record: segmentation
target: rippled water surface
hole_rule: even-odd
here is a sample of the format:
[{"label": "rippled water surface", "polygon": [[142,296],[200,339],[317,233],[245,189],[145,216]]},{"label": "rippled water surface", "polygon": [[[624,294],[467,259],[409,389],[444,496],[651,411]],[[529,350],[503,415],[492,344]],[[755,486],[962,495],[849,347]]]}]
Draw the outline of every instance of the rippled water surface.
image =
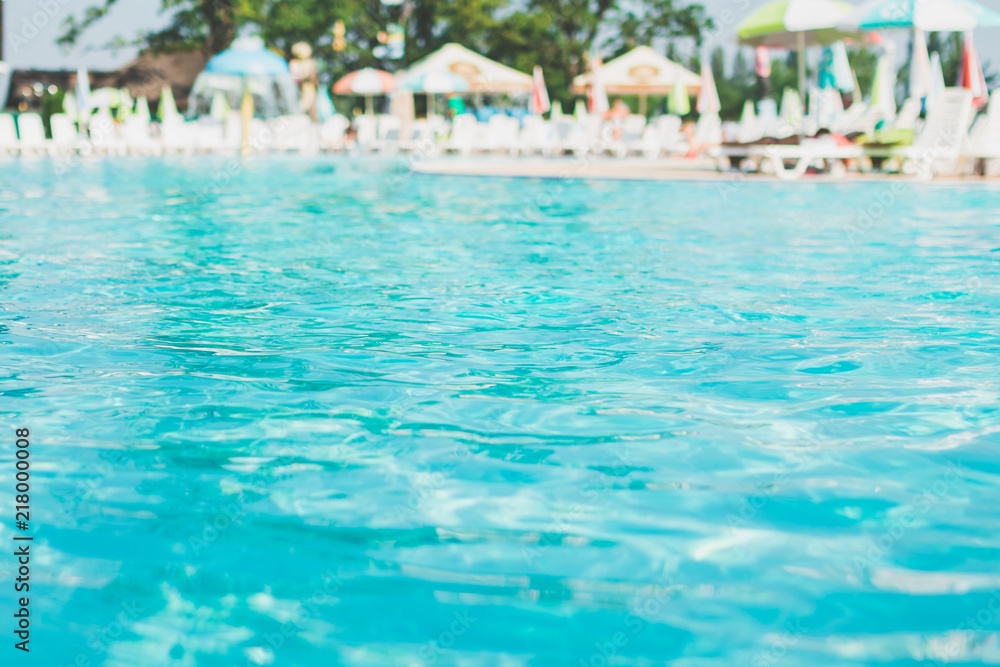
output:
[{"label": "rippled water surface", "polygon": [[[1000,412],[1000,216],[995,185],[569,182],[410,175],[399,161],[205,160],[10,162],[0,165],[0,410],[9,429],[2,443],[0,540],[13,544],[14,426],[32,432],[32,657],[37,665],[503,665],[852,665],[1000,661],[1000,615]],[[11,641],[15,560],[5,545],[0,560],[4,643]]]}]

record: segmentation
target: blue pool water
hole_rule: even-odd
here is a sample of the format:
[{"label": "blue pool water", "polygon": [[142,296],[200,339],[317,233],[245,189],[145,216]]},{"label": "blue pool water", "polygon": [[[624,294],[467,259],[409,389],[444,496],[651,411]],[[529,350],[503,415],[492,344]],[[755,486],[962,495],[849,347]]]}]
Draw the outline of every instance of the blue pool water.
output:
[{"label": "blue pool water", "polygon": [[31,430],[32,656],[36,665],[754,665],[970,664],[1000,659],[1000,462],[1000,218],[997,187],[745,182],[570,182],[413,175],[398,161],[204,159],[8,163],[0,165],[0,343],[4,437],[0,447],[2,637],[12,645],[14,427]]}]

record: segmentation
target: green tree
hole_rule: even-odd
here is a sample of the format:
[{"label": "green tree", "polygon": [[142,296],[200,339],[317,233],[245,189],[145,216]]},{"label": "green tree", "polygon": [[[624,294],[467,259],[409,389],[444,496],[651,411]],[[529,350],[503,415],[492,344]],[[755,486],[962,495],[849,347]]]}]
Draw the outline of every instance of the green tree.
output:
[{"label": "green tree", "polygon": [[[700,4],[684,4],[682,0],[528,0],[513,7],[503,0],[408,0],[403,7],[387,7],[377,0],[162,0],[162,10],[171,14],[170,24],[164,29],[139,35],[132,43],[160,50],[201,48],[211,55],[227,48],[242,25],[258,25],[266,44],[287,54],[292,44],[300,40],[311,44],[329,73],[336,75],[361,66],[404,67],[452,40],[525,72],[538,65],[544,68],[551,95],[557,100],[569,99],[572,78],[587,68],[587,54],[599,48],[607,58],[640,44],[650,44],[681,37],[701,41],[702,31],[713,26]],[[380,33],[392,21],[405,26],[407,42],[404,60],[397,62],[379,61],[372,53]],[[102,19],[119,0],[104,0],[99,4],[67,19],[61,44],[74,44],[91,25]],[[330,30],[337,19],[345,22],[347,49],[334,52]]]}]

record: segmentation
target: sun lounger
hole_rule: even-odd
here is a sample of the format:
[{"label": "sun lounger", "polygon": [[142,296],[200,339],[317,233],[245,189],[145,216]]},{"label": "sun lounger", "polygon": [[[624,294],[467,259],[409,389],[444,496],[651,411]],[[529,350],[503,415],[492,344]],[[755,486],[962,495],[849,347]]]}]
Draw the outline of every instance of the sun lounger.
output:
[{"label": "sun lounger", "polygon": [[470,155],[475,148],[479,124],[474,115],[470,114],[461,114],[456,116],[452,121],[452,127],[450,136],[443,146],[444,150],[457,152],[463,155]]},{"label": "sun lounger", "polygon": [[[742,161],[749,160],[757,171],[763,172],[770,171],[783,180],[793,180],[799,178],[807,172],[810,167],[828,168],[833,175],[840,176],[846,173],[845,161],[860,158],[864,155],[860,146],[839,146],[828,137],[804,139],[801,143],[764,143],[736,146],[731,145],[714,147],[708,151],[708,155],[716,158],[721,170],[727,167],[731,159]],[[786,162],[794,163],[791,167],[786,166]]]},{"label": "sun lounger", "polygon": [[982,115],[968,135],[966,142],[962,150],[962,157],[983,162],[979,167],[983,175],[992,175],[996,172],[1000,162],[1000,88],[991,94],[986,114]]},{"label": "sun lounger", "polygon": [[67,114],[63,113],[57,113],[50,116],[50,126],[52,137],[51,143],[52,151],[57,154],[70,154],[79,149],[80,137],[75,126]]},{"label": "sun lounger", "polygon": [[121,124],[121,133],[128,152],[134,155],[155,155],[162,153],[162,147],[159,141],[153,137],[150,122],[144,118],[137,116],[130,116]]},{"label": "sun lounger", "polygon": [[524,117],[522,127],[519,134],[519,152],[530,155],[537,153],[544,155],[550,155],[552,148],[552,140],[551,123],[538,116],[533,115]]},{"label": "sun lounger", "polygon": [[41,115],[37,113],[21,113],[17,119],[18,132],[20,140],[21,155],[40,155],[48,153],[50,145],[45,136],[45,131]]},{"label": "sun lounger", "polygon": [[19,152],[20,146],[15,123],[13,116],[8,113],[0,113],[0,154],[15,154]]},{"label": "sun lounger", "polygon": [[87,127],[91,145],[94,152],[105,155],[124,155],[127,151],[126,144],[119,135],[113,119],[107,111],[100,111],[89,118]]},{"label": "sun lounger", "polygon": [[401,139],[402,121],[400,117],[392,115],[379,115],[377,125],[377,147],[380,152],[393,153],[400,151]]},{"label": "sun lounger", "polygon": [[161,123],[160,128],[164,152],[169,153],[189,153],[195,151],[196,139],[194,124],[187,122],[181,117],[172,117]]},{"label": "sun lounger", "polygon": [[519,123],[517,119],[503,114],[497,114],[490,117],[485,126],[485,141],[482,149],[491,152],[504,152],[515,155],[519,152]]},{"label": "sun lounger", "polygon": [[370,152],[376,149],[378,136],[377,131],[377,119],[374,115],[366,114],[355,117],[354,124],[356,131],[355,145],[357,149],[363,152]]},{"label": "sun lounger", "polygon": [[964,88],[946,88],[938,97],[929,111],[923,128],[911,146],[865,147],[864,155],[869,158],[898,158],[904,162],[904,170],[910,170],[921,178],[930,178],[936,175],[958,173],[963,146],[972,117],[972,92]]},{"label": "sun lounger", "polygon": [[223,123],[210,118],[202,118],[193,124],[196,136],[196,150],[202,152],[208,152],[213,153],[222,152],[225,147],[225,128]]},{"label": "sun lounger", "polygon": [[324,121],[320,129],[320,134],[321,148],[325,150],[334,151],[340,151],[345,149],[346,145],[345,134],[351,123],[342,114],[335,114]]}]

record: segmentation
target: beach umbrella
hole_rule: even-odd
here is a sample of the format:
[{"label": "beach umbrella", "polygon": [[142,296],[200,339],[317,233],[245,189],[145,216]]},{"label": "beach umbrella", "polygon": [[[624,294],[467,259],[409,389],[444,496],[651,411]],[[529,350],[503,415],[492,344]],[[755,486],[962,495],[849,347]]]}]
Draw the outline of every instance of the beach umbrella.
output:
[{"label": "beach umbrella", "polygon": [[964,36],[962,60],[959,72],[959,86],[969,89],[973,95],[973,104],[979,108],[988,102],[989,95],[979,57],[974,44],[972,31],[967,31]]},{"label": "beach umbrella", "polygon": [[703,58],[701,68],[701,86],[698,95],[696,107],[699,114],[718,114],[721,110],[721,104],[708,58]]},{"label": "beach umbrella", "polygon": [[230,107],[228,101],[224,92],[220,90],[214,90],[212,97],[209,116],[214,120],[220,122],[225,122],[229,115],[230,111]]},{"label": "beach umbrella", "polygon": [[371,68],[364,68],[343,77],[336,82],[333,87],[334,94],[343,95],[351,94],[362,95],[366,98],[366,113],[373,114],[373,96],[390,93],[396,86],[396,81],[394,76],[388,72]]},{"label": "beach umbrella", "polygon": [[145,95],[141,95],[136,99],[135,110],[135,115],[142,119],[148,123],[151,119],[151,115],[149,110],[148,101]]},{"label": "beach umbrella", "polygon": [[891,42],[885,42],[884,49],[877,63],[870,104],[871,108],[881,111],[884,118],[889,118],[895,115],[896,111],[895,98],[896,77],[895,56],[895,45]]},{"label": "beach umbrella", "polygon": [[690,102],[687,90],[679,76],[669,97],[669,109],[672,114],[682,116],[690,113]]},{"label": "beach umbrella", "polygon": [[546,87],[544,81],[542,68],[536,65],[533,70],[533,84],[529,100],[529,109],[530,113],[540,115],[550,110],[551,106]]},{"label": "beach umbrella", "polygon": [[80,67],[77,72],[76,91],[76,100],[80,123],[89,117],[90,103],[90,90],[89,75],[86,67]]},{"label": "beach umbrella", "polygon": [[772,0],[759,8],[738,26],[737,31],[740,44],[777,48],[794,49],[798,52],[798,82],[800,101],[804,103],[805,89],[805,61],[804,52],[807,46],[830,44],[843,39],[864,37],[856,31],[838,29],[838,25],[853,8],[850,4],[833,0]]},{"label": "beach umbrella", "polygon": [[740,119],[740,126],[751,126],[756,124],[757,118],[754,105],[752,100],[747,99],[744,103]]},{"label": "beach umbrella", "polygon": [[574,106],[573,116],[575,121],[581,122],[585,120],[588,115],[586,103],[581,99],[577,99]]},{"label": "beach umbrella", "polygon": [[855,8],[838,24],[841,29],[865,31],[899,28],[915,28],[925,31],[961,31],[970,30],[978,26],[1000,25],[1000,14],[977,4],[972,0],[869,0]]},{"label": "beach umbrella", "polygon": [[158,120],[162,122],[177,117],[179,114],[170,85],[164,85],[161,90],[161,95],[158,106],[156,115]]},{"label": "beach umbrella", "polygon": [[591,61],[591,77],[588,98],[588,111],[592,113],[598,113],[602,114],[608,111],[610,107],[601,70],[603,66],[602,58],[597,54]]},{"label": "beach umbrella", "polygon": [[912,45],[912,50],[909,73],[909,96],[916,98],[925,98],[931,93],[932,82],[931,78],[932,74],[930,60],[924,31],[914,27]]},{"label": "beach umbrella", "polygon": [[783,121],[789,126],[793,128],[800,128],[804,117],[803,105],[800,97],[792,88],[785,88],[782,94],[779,117]]},{"label": "beach umbrella", "polygon": [[385,95],[395,89],[396,83],[395,77],[389,72],[372,68],[365,68],[348,74],[337,81],[333,87],[333,93],[339,95]]}]

